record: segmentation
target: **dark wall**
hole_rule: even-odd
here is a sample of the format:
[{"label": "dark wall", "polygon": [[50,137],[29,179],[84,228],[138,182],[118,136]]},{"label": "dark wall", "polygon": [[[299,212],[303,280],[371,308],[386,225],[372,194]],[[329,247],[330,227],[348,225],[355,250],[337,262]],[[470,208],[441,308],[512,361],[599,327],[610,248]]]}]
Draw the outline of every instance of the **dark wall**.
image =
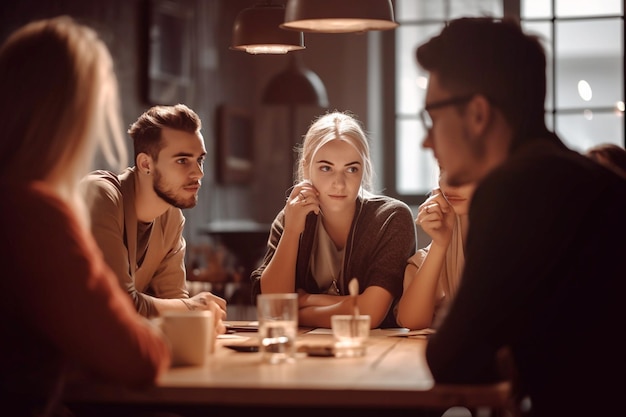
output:
[{"label": "dark wall", "polygon": [[[197,230],[210,222],[249,220],[268,224],[284,203],[286,189],[292,184],[291,149],[294,141],[299,141],[313,118],[326,110],[305,105],[293,109],[295,138],[291,138],[288,107],[263,105],[260,100],[263,89],[271,77],[285,68],[289,62],[289,55],[273,56],[252,55],[229,49],[233,23],[238,12],[259,2],[251,0],[175,0],[179,6],[191,8],[192,17],[189,21],[192,47],[190,60],[192,84],[180,100],[197,111],[202,119],[208,158],[198,206],[185,212],[187,240],[191,243],[205,239]],[[2,40],[15,28],[33,19],[67,14],[95,27],[107,42],[114,58],[120,85],[124,122],[127,126],[152,104],[146,98],[148,31],[150,4],[149,0],[111,0],[96,2],[80,0],[21,0],[3,2],[0,6],[0,36]],[[298,52],[306,66],[318,74],[326,86],[331,109],[351,110],[367,125],[367,57],[368,39],[366,35],[305,34],[305,51]],[[224,105],[242,108],[250,113],[253,136],[252,171],[249,183],[220,184],[215,172],[217,143],[217,109]],[[95,168],[107,168],[99,158]]]},{"label": "dark wall", "polygon": [[[121,92],[123,117],[126,122],[130,122],[144,110],[145,106],[140,97],[140,75],[141,57],[138,53],[141,49],[139,44],[141,31],[146,24],[146,19],[141,10],[142,2],[130,0],[126,1],[89,2],[76,0],[57,0],[53,1],[41,0],[21,0],[16,2],[1,2],[0,7],[0,39],[4,40],[11,32],[20,26],[32,20],[60,15],[69,15],[97,29],[108,45],[114,57]],[[33,62],[33,65],[45,65],[45,63]]]}]

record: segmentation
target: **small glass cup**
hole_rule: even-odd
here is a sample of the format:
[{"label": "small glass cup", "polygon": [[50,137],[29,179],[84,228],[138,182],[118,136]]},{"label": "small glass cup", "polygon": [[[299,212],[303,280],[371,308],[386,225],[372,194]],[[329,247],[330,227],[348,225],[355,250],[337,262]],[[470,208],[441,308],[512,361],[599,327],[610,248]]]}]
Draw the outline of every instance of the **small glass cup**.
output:
[{"label": "small glass cup", "polygon": [[285,293],[283,294],[259,294],[257,297],[257,313],[259,324],[259,346],[263,361],[271,364],[290,363],[294,362],[296,353],[296,343],[298,324],[298,308],[297,293]]},{"label": "small glass cup", "polygon": [[369,315],[333,315],[331,318],[331,326],[335,342],[335,357],[357,357],[364,356],[366,352],[367,342],[369,336],[371,319]]}]

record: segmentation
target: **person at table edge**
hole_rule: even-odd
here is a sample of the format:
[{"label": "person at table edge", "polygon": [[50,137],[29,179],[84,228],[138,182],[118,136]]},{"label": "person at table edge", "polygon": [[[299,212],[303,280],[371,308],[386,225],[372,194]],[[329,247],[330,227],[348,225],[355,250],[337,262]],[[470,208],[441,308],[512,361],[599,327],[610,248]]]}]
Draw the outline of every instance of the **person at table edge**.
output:
[{"label": "person at table edge", "polygon": [[546,57],[538,37],[523,32],[518,21],[479,17],[454,19],[440,33],[416,49],[417,63],[430,74],[422,116],[427,131],[422,145],[431,150],[452,185],[478,182],[470,206],[465,265],[458,293],[439,329],[429,340],[426,352],[428,364],[437,383],[482,383],[497,380],[497,355],[509,351],[517,374],[515,380],[525,416],[616,415],[624,412],[623,394],[626,390],[626,340],[622,334],[626,320],[626,273],[626,181],[579,152],[570,149],[545,125]]}]

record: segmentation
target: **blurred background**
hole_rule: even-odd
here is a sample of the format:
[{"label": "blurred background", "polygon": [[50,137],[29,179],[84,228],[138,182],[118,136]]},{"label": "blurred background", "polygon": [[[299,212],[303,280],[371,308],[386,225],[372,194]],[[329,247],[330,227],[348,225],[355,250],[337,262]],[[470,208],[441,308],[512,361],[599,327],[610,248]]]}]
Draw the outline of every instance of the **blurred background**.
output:
[{"label": "blurred background", "polygon": [[[423,104],[427,78],[415,65],[414,48],[440,31],[448,20],[463,16],[512,16],[520,20],[525,29],[540,36],[549,56],[546,121],[570,147],[582,151],[602,141],[625,145],[624,106],[624,0],[392,0],[397,29],[360,33],[304,33],[304,49],[278,55],[253,54],[231,49],[235,19],[242,10],[264,4],[284,5],[286,1],[220,0],[110,0],[92,3],[82,0],[22,0],[0,4],[0,39],[4,39],[12,30],[34,19],[67,14],[98,29],[113,54],[120,83],[123,116],[127,127],[151,105],[185,103],[201,116],[208,155],[198,206],[185,211],[188,276],[191,291],[209,288],[238,304],[249,305],[248,276],[262,255],[272,219],[282,207],[292,182],[293,149],[313,119],[328,110],[349,110],[362,121],[371,141],[378,191],[399,198],[415,209],[425,198],[437,179],[437,168],[430,152],[420,148],[424,133],[417,115]],[[314,81],[315,98],[296,88],[288,95],[272,96],[290,71],[296,71]],[[423,247],[430,242],[418,229],[418,246]],[[93,168],[108,168],[100,157]]]}]

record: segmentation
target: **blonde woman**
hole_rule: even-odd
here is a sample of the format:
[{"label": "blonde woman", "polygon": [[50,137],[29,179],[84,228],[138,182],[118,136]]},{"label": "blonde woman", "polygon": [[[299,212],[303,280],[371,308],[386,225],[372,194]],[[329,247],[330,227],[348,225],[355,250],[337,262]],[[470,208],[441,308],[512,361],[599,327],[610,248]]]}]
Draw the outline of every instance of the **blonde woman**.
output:
[{"label": "blonde woman", "polygon": [[89,170],[98,141],[107,155],[118,155],[121,163],[126,158],[118,107],[117,83],[111,57],[105,45],[93,30],[64,16],[30,23],[15,31],[0,47],[0,110],[4,118],[0,135],[0,193],[3,197],[0,227],[2,231],[0,267],[0,307],[2,342],[0,346],[0,401],[3,415],[56,415],[62,407],[63,383],[66,372],[79,370],[101,379],[127,385],[151,384],[170,365],[170,352],[159,331],[137,313],[127,294],[119,287],[116,277],[105,263],[89,230],[89,221],[78,190],[79,180]]},{"label": "blonde woman", "polygon": [[465,260],[465,240],[469,225],[469,207],[475,187],[475,183],[469,183],[462,186],[452,186],[447,182],[445,171],[440,170],[439,187],[434,189],[430,197],[419,207],[416,222],[432,239],[429,245],[417,251],[407,262],[404,278],[403,294],[398,304],[397,319],[399,325],[412,329],[435,328],[443,318],[448,305],[454,298],[458,289]]},{"label": "blonde woman", "polygon": [[371,193],[373,172],[368,141],[358,120],[346,112],[331,112],[320,117],[312,123],[305,136],[300,153],[296,185],[291,190],[284,207],[277,215],[272,225],[266,254],[260,267],[252,272],[253,294],[299,292],[299,325],[329,328],[331,315],[353,313],[348,285],[351,278],[357,278],[359,285],[358,304],[361,314],[371,315],[371,327],[397,327],[392,309],[401,294],[403,273],[407,258],[415,252],[417,239],[411,211],[404,202]]}]

